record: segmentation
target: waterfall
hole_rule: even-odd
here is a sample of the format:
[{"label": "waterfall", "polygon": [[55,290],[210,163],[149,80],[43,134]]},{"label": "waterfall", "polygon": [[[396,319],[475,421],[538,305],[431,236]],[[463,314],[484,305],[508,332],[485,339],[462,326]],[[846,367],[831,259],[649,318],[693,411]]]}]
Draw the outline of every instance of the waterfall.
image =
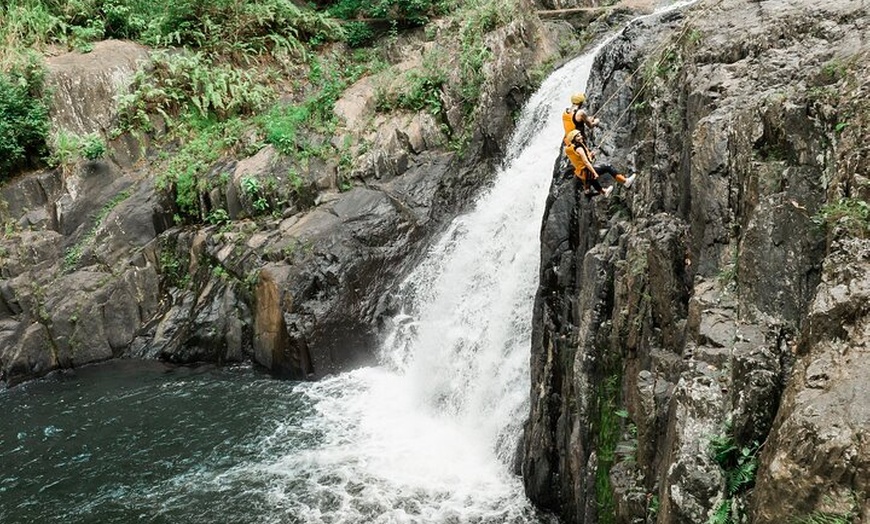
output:
[{"label": "waterfall", "polygon": [[526,104],[507,150],[508,156],[490,188],[481,195],[470,212],[456,219],[398,291],[406,307],[394,320],[395,328],[380,350],[380,365],[296,386],[314,410],[304,421],[311,438],[290,452],[280,444],[296,432],[291,424],[280,428],[270,437],[272,460],[262,465],[270,475],[289,476],[297,490],[288,490],[286,478],[275,491],[274,504],[282,504],[301,522],[454,522],[529,523],[542,521],[525,498],[521,481],[510,468],[528,410],[531,318],[538,271],[540,223],[563,133],[561,115],[573,91],[584,89],[597,49],[572,61],[551,75]]},{"label": "waterfall", "polygon": [[456,218],[419,267],[403,284],[400,291],[407,309],[395,319],[396,328],[381,349],[381,361],[388,370],[402,376],[407,388],[404,393],[413,397],[419,409],[449,417],[483,445],[493,448],[500,461],[507,463],[513,455],[528,408],[529,384],[529,357],[532,309],[538,278],[541,219],[563,131],[560,114],[569,103],[570,93],[584,88],[597,49],[563,67],[547,79],[524,107],[516,130],[507,149],[509,156],[491,188],[477,200],[472,212]]},{"label": "waterfall", "polygon": [[[158,522],[264,524],[540,524],[553,521],[533,508],[512,465],[529,409],[531,318],[539,268],[539,230],[562,136],[561,113],[573,91],[583,90],[601,45],[554,72],[526,104],[493,185],[479,197],[471,210],[451,223],[415,271],[395,291],[403,311],[392,320],[393,329],[380,349],[378,365],[332,376],[315,383],[289,383],[242,366],[178,368],[120,360],[106,366],[85,367],[3,392],[0,402],[5,418],[0,430],[0,522]],[[672,5],[669,10],[687,5],[691,0]]]},{"label": "waterfall", "polygon": [[529,524],[549,521],[526,500],[521,479],[513,473],[511,465],[528,412],[531,317],[538,280],[541,219],[563,133],[561,114],[574,91],[585,89],[594,58],[605,43],[566,64],[549,77],[525,105],[504,161],[491,187],[479,197],[471,211],[453,221],[422,262],[397,291],[404,310],[393,319],[394,329],[380,349],[380,364],[294,386],[290,398],[275,399],[287,403],[287,415],[239,452],[245,459],[229,467],[204,467],[190,471],[149,494],[149,500],[160,499],[166,508],[190,498],[190,491],[205,491],[210,498],[234,505],[240,500],[253,506],[257,523],[432,523]]}]

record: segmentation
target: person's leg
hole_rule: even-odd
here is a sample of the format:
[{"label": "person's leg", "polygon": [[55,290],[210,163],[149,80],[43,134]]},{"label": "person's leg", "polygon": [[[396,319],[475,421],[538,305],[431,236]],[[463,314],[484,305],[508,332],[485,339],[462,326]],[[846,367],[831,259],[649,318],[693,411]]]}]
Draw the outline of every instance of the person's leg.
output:
[{"label": "person's leg", "polygon": [[596,190],[592,189],[586,179],[579,176],[574,176],[575,186],[576,190],[580,192],[588,198],[590,198],[598,193]]},{"label": "person's leg", "polygon": [[596,172],[600,174],[604,173],[609,175],[615,180],[620,183],[625,185],[626,187],[630,187],[634,180],[634,175],[627,177],[621,172],[615,169],[612,165],[608,164],[595,165]]},{"label": "person's leg", "polygon": [[593,179],[589,181],[589,186],[590,186],[599,194],[603,194],[604,192],[603,188],[602,187],[598,181],[598,179]]},{"label": "person's leg", "polygon": [[617,170],[610,164],[599,164],[594,166],[595,170],[599,175],[604,174],[609,175],[615,179],[620,182],[624,182],[625,178],[623,174]]}]

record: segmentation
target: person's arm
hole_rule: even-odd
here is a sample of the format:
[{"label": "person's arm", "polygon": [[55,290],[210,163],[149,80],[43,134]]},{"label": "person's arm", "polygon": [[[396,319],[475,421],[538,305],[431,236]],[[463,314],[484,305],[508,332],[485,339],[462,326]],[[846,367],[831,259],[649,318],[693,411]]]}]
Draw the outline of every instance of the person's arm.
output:
[{"label": "person's arm", "polygon": [[585,111],[579,108],[574,114],[574,119],[575,125],[579,126],[580,124],[584,124],[589,127],[594,127],[598,125],[599,119],[587,115]]},{"label": "person's arm", "polygon": [[598,175],[591,161],[583,148],[579,148],[577,151],[579,157],[591,175],[591,179],[597,179]]}]

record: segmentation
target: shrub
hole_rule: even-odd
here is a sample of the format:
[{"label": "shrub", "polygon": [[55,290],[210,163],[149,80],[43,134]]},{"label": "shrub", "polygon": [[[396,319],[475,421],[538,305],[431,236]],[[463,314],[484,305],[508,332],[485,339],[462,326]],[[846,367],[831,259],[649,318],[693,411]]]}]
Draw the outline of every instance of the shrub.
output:
[{"label": "shrub", "polygon": [[102,158],[107,153],[107,147],[105,141],[101,138],[99,134],[93,133],[82,138],[80,149],[82,156],[86,159],[92,161]]},{"label": "shrub", "polygon": [[78,136],[65,130],[61,129],[53,133],[49,142],[49,147],[50,153],[46,159],[49,165],[53,167],[72,165],[79,160],[79,152],[81,140]]},{"label": "shrub", "polygon": [[377,18],[404,24],[419,25],[425,24],[431,16],[442,14],[449,10],[451,3],[443,0],[340,0],[327,10],[331,15],[349,20],[360,17]]},{"label": "shrub", "polygon": [[305,53],[303,43],[311,39],[326,40],[340,39],[343,35],[342,27],[322,14],[299,7],[290,0],[178,0],[168,4],[164,11],[157,16],[142,36],[142,40],[153,45],[180,45],[249,54],[257,54],[265,52],[285,52],[299,56]]},{"label": "shrub", "polygon": [[421,74],[415,72],[410,75],[410,88],[407,92],[400,95],[398,102],[398,106],[417,111],[427,108],[433,115],[441,113],[442,109],[441,90],[442,86],[446,80],[446,75],[441,71],[437,69],[431,69]]},{"label": "shrub", "polygon": [[[307,143],[303,132],[330,135],[334,132],[337,120],[333,110],[336,102],[349,84],[357,80],[367,69],[367,65],[358,63],[350,65],[342,64],[343,57],[339,57],[336,62],[311,59],[308,82],[312,86],[317,86],[316,90],[299,105],[277,104],[257,120],[267,142],[272,144],[283,154],[292,156],[299,152],[306,154],[323,149]],[[366,58],[360,53],[361,58]]]},{"label": "shrub", "polygon": [[226,64],[219,64],[201,52],[176,53],[160,52],[154,54],[149,66],[138,71],[134,78],[132,92],[119,97],[119,124],[121,129],[150,129],[150,115],[161,115],[170,125],[180,115],[193,113],[195,117],[204,118],[215,117],[221,121],[234,116],[253,113],[271,100],[274,95],[273,90],[264,84],[264,80],[253,73],[240,70]]},{"label": "shrub", "polygon": [[45,150],[45,143],[49,127],[48,110],[42,95],[44,71],[31,57],[25,64],[15,66],[7,73],[0,72],[0,171],[8,173],[24,166],[29,162],[43,154]]},{"label": "shrub", "polygon": [[14,49],[20,49],[43,45],[63,37],[66,30],[66,25],[61,17],[51,11],[46,4],[37,1],[25,2],[12,0],[5,9],[0,9],[0,43],[3,43],[1,54]]},{"label": "shrub", "polygon": [[309,120],[310,112],[307,106],[286,106],[280,105],[274,107],[260,119],[266,141],[272,144],[282,153],[286,155],[291,155],[297,151],[297,138],[300,128]]},{"label": "shrub", "polygon": [[[155,181],[158,189],[167,190],[175,194],[176,202],[182,215],[186,217],[207,220],[206,210],[201,209],[200,195],[212,186],[206,176],[209,171],[220,158],[237,147],[245,127],[241,120],[233,119],[223,122],[218,122],[212,119],[188,121],[179,132],[183,145],[171,158],[164,173]],[[226,174],[215,175],[218,182],[225,183]],[[182,216],[178,216],[177,222],[182,221]]]},{"label": "shrub", "polygon": [[107,151],[107,147],[101,136],[97,133],[81,136],[61,129],[55,132],[51,138],[49,146],[50,154],[46,160],[50,166],[67,166],[75,163],[84,158],[91,161],[97,160],[105,155]]},{"label": "shrub", "polygon": [[0,9],[0,41],[6,49],[33,47],[52,43],[69,44],[82,51],[89,51],[90,43],[104,37],[131,39],[153,46],[188,46],[222,54],[237,53],[247,55],[269,53],[288,53],[298,57],[304,54],[304,43],[343,39],[344,33],[342,27],[323,13],[300,7],[291,0],[174,0],[170,2],[141,0],[10,0],[7,9]]},{"label": "shrub", "polygon": [[348,45],[353,48],[362,47],[368,45],[373,41],[375,34],[369,25],[363,22],[357,22],[350,22],[344,26],[345,36],[345,40]]},{"label": "shrub", "polygon": [[509,23],[516,17],[518,13],[516,3],[512,0],[498,0],[494,1],[474,0],[464,5],[465,18],[460,29],[460,40],[462,44],[462,52],[460,56],[460,67],[462,82],[459,89],[463,100],[463,104],[469,114],[478,101],[484,79],[483,66],[492,59],[492,52],[485,44],[483,35]]},{"label": "shrub", "polygon": [[870,237],[870,203],[857,198],[843,198],[837,202],[824,205],[813,218],[814,223],[820,226],[826,226],[830,228],[839,227],[850,236],[860,238]]}]

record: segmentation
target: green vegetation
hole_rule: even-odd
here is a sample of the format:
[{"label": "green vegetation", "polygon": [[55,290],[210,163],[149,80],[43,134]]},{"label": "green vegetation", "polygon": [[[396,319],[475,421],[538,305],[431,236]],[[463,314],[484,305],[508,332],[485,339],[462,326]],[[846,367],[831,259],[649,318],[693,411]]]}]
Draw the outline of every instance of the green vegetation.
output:
[{"label": "green vegetation", "polygon": [[[473,0],[462,4],[461,8],[453,13],[452,24],[444,29],[458,35],[459,46],[458,85],[449,87],[461,102],[465,123],[472,122],[475,118],[474,111],[479,101],[485,76],[485,65],[492,59],[492,53],[485,40],[486,33],[512,22],[520,13],[514,0]],[[407,72],[398,87],[382,88],[378,91],[377,110],[385,112],[399,108],[417,111],[425,109],[435,116],[444,120],[442,91],[446,89],[451,65],[441,50],[431,49],[424,54],[422,68]],[[448,130],[457,133],[452,138],[456,149],[461,151],[468,138],[465,134],[469,126],[463,125],[464,129]]]},{"label": "green vegetation", "polygon": [[171,2],[159,2],[147,0],[71,0],[64,2],[49,0],[10,0],[6,8],[0,11],[0,42],[8,50],[57,44],[86,50],[89,43],[106,38],[130,39],[155,47],[182,46],[202,49],[217,53],[238,56],[253,56],[265,53],[297,55],[304,53],[306,42],[340,39],[344,34],[342,28],[325,14],[302,8],[290,0],[175,0]]},{"label": "green vegetation", "polygon": [[191,277],[188,271],[188,261],[178,254],[178,250],[174,243],[165,239],[160,251],[159,258],[160,273],[166,284],[172,287],[182,288],[186,288],[191,281]]},{"label": "green vegetation", "polygon": [[241,180],[241,186],[246,196],[251,200],[253,208],[260,213],[264,213],[270,209],[270,205],[264,194],[259,182],[256,178],[246,177]]},{"label": "green vegetation", "polygon": [[850,66],[851,65],[839,59],[836,58],[824,64],[821,71],[828,83],[833,83],[845,77]]},{"label": "green vegetation", "polygon": [[370,25],[364,22],[354,21],[356,22],[349,22],[344,26],[345,34],[345,40],[348,45],[353,48],[357,48],[369,45],[374,41],[376,35]]},{"label": "green vegetation", "polygon": [[124,190],[106,203],[95,218],[94,225],[84,237],[78,242],[67,250],[64,257],[64,262],[63,266],[64,272],[70,272],[78,266],[85,249],[94,239],[99,228],[103,221],[114,208],[129,197],[130,193]]},{"label": "green vegetation", "polygon": [[179,135],[188,137],[183,145],[170,160],[166,170],[157,181],[157,187],[174,191],[179,208],[187,217],[204,218],[200,216],[199,192],[209,189],[209,183],[205,176],[208,171],[224,152],[229,151],[238,144],[240,135],[244,124],[236,118],[225,122],[216,122],[212,120],[191,121],[178,131]]},{"label": "green vegetation", "polygon": [[[349,57],[310,58],[309,63],[308,84],[313,92],[298,104],[274,103],[275,91],[269,86],[276,74],[266,71],[259,76],[216,64],[204,54],[171,55],[158,54],[152,73],[144,69],[137,75],[136,91],[121,100],[123,129],[149,131],[154,115],[159,115],[169,125],[170,135],[184,144],[170,160],[168,168],[159,181],[159,187],[175,192],[177,204],[184,217],[212,221],[224,218],[206,214],[200,207],[199,193],[211,187],[208,174],[211,167],[222,157],[241,147],[241,135],[253,128],[258,129],[267,143],[271,143],[283,154],[303,160],[311,156],[327,157],[336,153],[333,146],[324,138],[334,134],[337,121],[332,108],[342,91],[371,67],[378,67],[376,60],[352,64],[356,57],[367,61],[371,56],[360,50]],[[252,205],[260,214],[270,211],[273,207],[259,189]],[[218,183],[226,184],[228,180],[219,178]]]},{"label": "green vegetation", "polygon": [[[182,140],[190,138],[188,119],[213,119],[219,123],[243,114],[248,116],[274,102],[273,79],[277,74],[274,66],[262,66],[268,62],[281,67],[295,67],[298,60],[305,57],[310,46],[344,37],[342,26],[324,13],[300,7],[291,0],[178,0],[171,2],[153,2],[149,0],[11,0],[0,10],[0,91],[0,167],[6,172],[32,164],[46,153],[45,141],[48,137],[47,109],[42,99],[42,74],[35,58],[24,67],[16,67],[31,49],[42,49],[49,45],[60,45],[86,51],[93,42],[105,38],[131,39],[154,47],[181,47],[184,51],[155,52],[151,64],[136,75],[133,92],[120,99],[121,120],[118,132],[130,130],[150,131],[154,116],[160,115],[172,131],[181,124],[185,131],[174,137]],[[86,158],[97,158],[105,153],[105,147],[92,140],[81,142],[69,136],[56,136],[49,163],[57,165],[73,162],[78,154]]]},{"label": "green vegetation", "polygon": [[648,495],[647,500],[647,517],[645,522],[656,522],[656,518],[661,508],[661,504],[658,495]]},{"label": "green vegetation", "polygon": [[724,290],[730,289],[737,284],[739,271],[739,253],[736,245],[732,245],[730,248],[730,262],[723,266],[717,275],[717,280],[720,287]]},{"label": "green vegetation", "polygon": [[730,426],[726,425],[724,432],[710,438],[710,452],[714,461],[718,464],[723,473],[725,480],[725,496],[715,510],[707,524],[735,524],[743,521],[742,510],[734,503],[734,499],[745,493],[754,485],[758,463],[759,444],[755,441],[747,445],[742,445],[736,442],[732,434]]},{"label": "green vegetation", "polygon": [[405,73],[397,90],[388,90],[382,87],[377,90],[376,99],[376,109],[381,112],[387,112],[397,109],[404,109],[417,111],[425,109],[435,116],[441,115],[443,108],[441,93],[447,78],[445,67],[446,61],[443,53],[437,50],[431,50],[424,55],[422,67],[420,70],[412,70]]},{"label": "green vegetation", "polygon": [[852,524],[856,515],[855,513],[838,513],[816,512],[801,518],[789,521],[792,524]]},{"label": "green vegetation", "polygon": [[483,81],[483,65],[490,60],[492,55],[483,38],[485,34],[514,20],[519,14],[516,3],[511,0],[498,0],[494,1],[480,0],[472,0],[463,5],[464,21],[460,27],[459,38],[461,43],[460,68],[460,77],[462,81],[460,91],[465,108],[470,111],[475,105],[480,96],[480,91]]},{"label": "green vegetation", "polygon": [[48,110],[43,95],[44,72],[33,55],[27,55],[23,60],[16,63],[6,72],[0,71],[0,174],[0,182],[7,173],[24,166],[45,153],[45,142],[49,131]]},{"label": "green vegetation", "polygon": [[53,135],[49,143],[50,155],[45,159],[49,165],[54,167],[61,166],[65,168],[83,159],[91,161],[97,160],[103,157],[107,151],[106,143],[98,133],[82,136],[63,130],[58,130]]},{"label": "green vegetation", "polygon": [[430,17],[444,14],[449,11],[454,2],[447,0],[340,0],[327,10],[331,15],[348,20],[352,20],[356,18],[370,18],[383,19],[395,25],[424,25]]},{"label": "green vegetation", "polygon": [[211,224],[216,225],[225,224],[229,222],[230,218],[228,213],[225,209],[221,208],[217,208],[208,213],[205,220]]},{"label": "green vegetation", "polygon": [[621,378],[619,374],[612,374],[604,382],[598,393],[597,404],[597,438],[596,449],[598,461],[596,473],[596,500],[598,508],[598,515],[600,524],[611,524],[615,522],[615,504],[612,487],[610,481],[610,470],[615,461],[617,445],[621,431],[622,417],[621,412],[617,410],[621,384]]},{"label": "green vegetation", "polygon": [[228,271],[224,267],[220,265],[216,262],[213,262],[212,271],[212,275],[216,278],[224,280],[228,279],[230,275]]},{"label": "green vegetation", "polygon": [[378,60],[363,51],[358,51],[349,57],[337,56],[329,56],[322,58],[312,58],[309,62],[308,85],[318,87],[299,104],[277,104],[255,120],[264,134],[266,142],[273,144],[282,154],[294,156],[300,152],[304,156],[323,156],[327,153],[320,150],[311,143],[310,137],[317,135],[331,136],[334,132],[337,122],[333,109],[336,102],[345,88],[360,78],[364,73],[379,69],[383,66]]},{"label": "green vegetation", "polygon": [[[801,517],[789,519],[787,524],[852,524],[855,520],[859,513],[858,501],[855,492],[848,492],[845,496],[841,498],[841,502],[845,502],[849,507],[844,511],[837,512],[831,511],[817,511]],[[830,497],[825,497],[825,503],[830,504],[833,502]]]},{"label": "green vegetation", "polygon": [[107,147],[105,141],[97,133],[93,133],[82,137],[79,150],[81,154],[86,160],[93,161],[100,159],[107,153]]},{"label": "green vegetation", "polygon": [[268,78],[249,71],[241,70],[224,63],[219,63],[202,52],[169,53],[164,51],[155,53],[148,65],[140,69],[134,76],[132,92],[119,98],[120,130],[151,130],[151,115],[160,115],[171,128],[179,119],[188,120],[192,118],[222,121],[239,115],[250,114],[264,107],[274,96],[273,90],[266,85]]},{"label": "green vegetation", "polygon": [[[487,32],[513,21],[519,15],[515,0],[473,0],[462,4],[453,0],[334,0],[304,7],[292,0],[175,0],[171,3],[143,0],[8,0],[0,9],[0,176],[42,162],[65,168],[83,159],[94,160],[107,154],[106,141],[98,135],[79,136],[59,130],[49,134],[48,112],[44,101],[42,69],[37,59],[23,60],[28,51],[64,48],[87,52],[101,39],[115,38],[135,41],[156,49],[134,76],[130,92],[118,97],[119,120],[109,139],[125,133],[149,136],[149,143],[164,150],[157,187],[174,195],[178,207],[177,222],[202,221],[220,225],[230,219],[224,209],[213,209],[206,192],[230,181],[218,178],[215,167],[223,158],[251,154],[267,143],[297,161],[295,167],[304,171],[310,158],[339,159],[339,188],[344,192],[352,187],[350,175],[361,145],[345,142],[340,148],[333,140],[338,123],[333,107],[345,89],[364,75],[386,68],[382,52],[364,48],[386,28],[397,37],[399,28],[424,25],[433,17],[451,14],[448,25],[430,26],[429,37],[434,39],[443,28],[456,37],[460,53],[456,85],[447,86],[450,70],[443,51],[427,51],[423,68],[408,73],[401,89],[378,100],[379,109],[425,110],[436,116],[458,151],[468,142],[491,51],[484,40]],[[464,121],[460,129],[448,129],[443,104],[447,90],[462,103]],[[266,195],[269,188],[261,188],[252,204],[257,212],[280,213],[282,203]],[[299,174],[290,177],[291,190],[301,196],[305,185]],[[323,47],[323,43],[342,40],[355,49]]]},{"label": "green vegetation", "polygon": [[836,202],[824,205],[812,219],[815,224],[829,228],[840,228],[850,236],[858,238],[870,238],[870,203],[857,198],[843,198]]}]

